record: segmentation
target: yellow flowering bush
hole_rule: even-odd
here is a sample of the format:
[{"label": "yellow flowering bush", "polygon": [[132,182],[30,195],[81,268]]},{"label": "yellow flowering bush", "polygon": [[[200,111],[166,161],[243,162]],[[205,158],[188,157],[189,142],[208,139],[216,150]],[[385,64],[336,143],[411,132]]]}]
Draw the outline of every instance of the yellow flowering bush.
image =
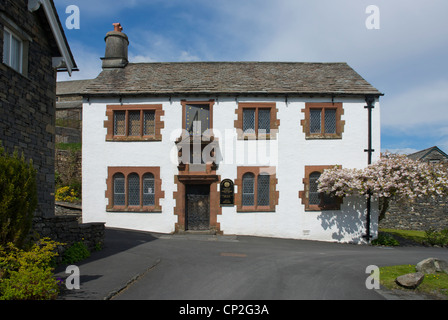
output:
[{"label": "yellow flowering bush", "polygon": [[55,299],[59,292],[58,282],[53,273],[53,258],[58,255],[56,251],[58,245],[64,245],[44,237],[36,243],[28,250],[23,250],[18,248],[9,242],[6,246],[0,246],[0,300],[42,300]]},{"label": "yellow flowering bush", "polygon": [[75,189],[70,187],[71,186],[65,186],[57,189],[55,196],[55,200],[57,201],[70,202],[75,202],[79,200],[79,196],[78,192],[75,191]]}]

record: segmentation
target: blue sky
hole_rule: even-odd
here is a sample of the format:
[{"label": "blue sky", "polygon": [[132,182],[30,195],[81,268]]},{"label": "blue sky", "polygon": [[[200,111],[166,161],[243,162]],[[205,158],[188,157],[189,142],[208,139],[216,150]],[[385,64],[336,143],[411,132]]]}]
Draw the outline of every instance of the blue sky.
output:
[{"label": "blue sky", "polygon": [[[437,145],[448,154],[448,1],[444,0],[320,0],[312,1],[290,0],[54,0],[59,16],[80,71],[74,73],[71,78],[59,73],[58,81],[96,78],[101,70],[101,60],[105,51],[104,35],[113,29],[112,23],[120,22],[130,41],[129,58],[131,62],[178,61],[271,61],[346,62],[384,94],[380,101],[381,113],[382,150],[407,153]],[[76,5],[80,12],[80,29],[68,29],[65,23],[70,14],[65,12],[68,5]],[[379,29],[366,29],[366,21],[370,15],[365,9],[370,5],[375,5],[379,10]]]}]

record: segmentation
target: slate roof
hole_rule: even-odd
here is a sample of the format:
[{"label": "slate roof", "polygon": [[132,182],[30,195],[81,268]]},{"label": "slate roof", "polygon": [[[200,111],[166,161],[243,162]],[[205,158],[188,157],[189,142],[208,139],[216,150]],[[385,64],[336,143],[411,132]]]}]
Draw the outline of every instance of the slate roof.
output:
[{"label": "slate roof", "polygon": [[170,95],[179,94],[183,95],[200,94],[229,95],[242,94],[271,95],[275,94],[290,95],[322,94],[329,95],[373,95],[378,96],[383,95],[345,63],[310,63],[288,62],[162,62],[158,63],[129,63],[125,68],[105,69],[85,87],[84,94],[109,96],[118,95]]},{"label": "slate roof", "polygon": [[448,155],[436,146],[435,146],[428,148],[408,155],[407,156],[407,157],[413,160],[417,160],[416,161],[424,159],[425,157],[434,151],[438,152],[440,154],[444,157],[448,159]]},{"label": "slate roof", "polygon": [[60,96],[61,95],[79,95],[92,80],[90,79],[88,80],[81,80],[61,81],[57,82],[56,87],[56,95]]}]

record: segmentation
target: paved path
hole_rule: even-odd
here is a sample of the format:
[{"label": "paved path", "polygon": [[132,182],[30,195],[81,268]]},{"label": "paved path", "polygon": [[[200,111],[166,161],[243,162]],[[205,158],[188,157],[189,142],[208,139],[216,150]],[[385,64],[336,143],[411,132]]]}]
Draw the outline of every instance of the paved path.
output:
[{"label": "paved path", "polygon": [[[81,289],[67,291],[60,299],[101,300],[105,299],[124,300],[271,300],[315,300],[338,299],[373,300],[396,299],[421,299],[425,297],[392,294],[381,290],[368,290],[365,285],[367,277],[366,267],[370,265],[381,266],[403,264],[415,264],[424,258],[433,257],[448,260],[448,250],[444,248],[407,247],[389,248],[309,241],[236,236],[180,235],[163,235],[112,229],[107,229],[104,249],[78,265],[81,276]],[[62,267],[59,274],[66,277]]]}]

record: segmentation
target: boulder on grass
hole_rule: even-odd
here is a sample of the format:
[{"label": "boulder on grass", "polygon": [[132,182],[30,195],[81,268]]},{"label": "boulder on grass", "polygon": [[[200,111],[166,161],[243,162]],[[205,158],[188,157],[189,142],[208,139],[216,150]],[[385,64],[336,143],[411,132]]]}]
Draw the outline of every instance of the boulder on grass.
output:
[{"label": "boulder on grass", "polygon": [[419,262],[416,266],[416,270],[417,272],[421,272],[425,274],[434,274],[437,272],[443,272],[448,273],[448,264],[446,261],[435,258],[428,258]]},{"label": "boulder on grass", "polygon": [[418,287],[423,281],[424,277],[424,273],[418,272],[414,273],[411,273],[400,276],[395,279],[395,282],[399,285],[408,289],[414,289]]}]

